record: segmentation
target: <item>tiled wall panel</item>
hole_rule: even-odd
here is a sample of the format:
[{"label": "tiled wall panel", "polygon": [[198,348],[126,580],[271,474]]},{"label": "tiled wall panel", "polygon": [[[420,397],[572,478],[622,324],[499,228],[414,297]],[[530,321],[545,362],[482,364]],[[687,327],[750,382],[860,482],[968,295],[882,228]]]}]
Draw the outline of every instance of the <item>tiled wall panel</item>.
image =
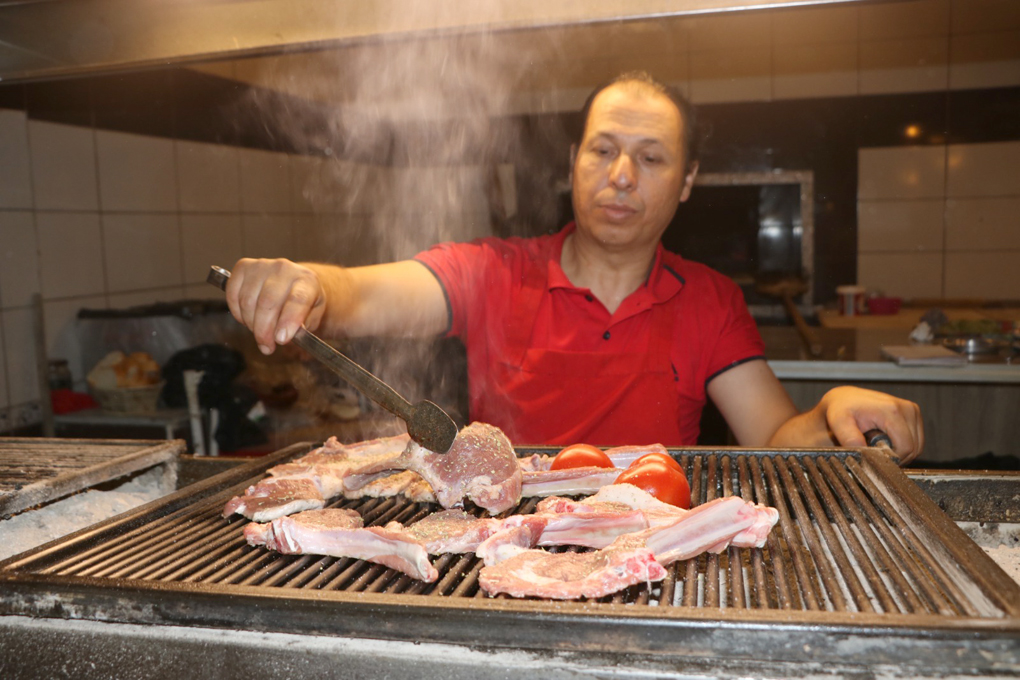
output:
[{"label": "tiled wall panel", "polygon": [[[900,147],[859,150],[858,215],[858,283],[893,296],[1003,300],[1020,299],[1019,276],[1020,264],[1020,141],[953,145],[946,147]],[[927,194],[938,194],[940,185],[945,187],[944,197],[917,198]]]}]

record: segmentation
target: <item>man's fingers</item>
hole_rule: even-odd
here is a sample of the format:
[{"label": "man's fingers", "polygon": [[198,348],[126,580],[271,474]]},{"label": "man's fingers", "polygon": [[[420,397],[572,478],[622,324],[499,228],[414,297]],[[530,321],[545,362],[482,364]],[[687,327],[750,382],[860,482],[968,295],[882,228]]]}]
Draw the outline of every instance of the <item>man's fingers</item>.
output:
[{"label": "man's fingers", "polygon": [[[286,344],[292,339],[300,326],[304,324],[312,331],[317,327],[322,315],[322,307],[317,288],[309,282],[304,280],[297,280],[291,287],[284,301],[274,333],[273,340],[279,344]],[[317,315],[314,319],[311,314],[312,310],[317,310]]]},{"label": "man's fingers", "polygon": [[830,416],[828,426],[834,438],[840,446],[851,447],[861,447],[866,446],[866,443],[863,431],[852,415],[847,413]]}]

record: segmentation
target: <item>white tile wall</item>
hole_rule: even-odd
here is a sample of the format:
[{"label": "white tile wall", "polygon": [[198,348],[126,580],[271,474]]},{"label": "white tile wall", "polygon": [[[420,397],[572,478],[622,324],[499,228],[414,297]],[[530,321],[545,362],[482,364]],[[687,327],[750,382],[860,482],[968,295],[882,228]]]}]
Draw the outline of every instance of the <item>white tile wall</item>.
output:
[{"label": "white tile wall", "polygon": [[293,217],[289,215],[243,214],[242,219],[242,228],[245,257],[280,257],[293,258],[295,250],[293,228]]},{"label": "white tile wall", "polygon": [[946,248],[951,251],[982,250],[1020,250],[1020,195],[1007,197],[985,198],[969,198],[947,199],[946,204]]},{"label": "white tile wall", "polygon": [[[6,367],[6,361],[0,359],[0,408],[5,408],[10,404],[8,386]],[[3,337],[3,313],[0,311],[0,358],[6,357],[5,347]]]},{"label": "white tile wall", "polygon": [[859,94],[881,94],[943,90],[948,84],[949,62],[948,44],[944,37],[920,37],[878,41],[863,41],[860,45],[860,61]]},{"label": "white tile wall", "polygon": [[290,161],[287,155],[279,153],[253,149],[239,149],[240,160],[241,196],[242,210],[247,213],[289,213],[291,209]]},{"label": "white tile wall", "polygon": [[[1020,141],[931,147],[902,147],[859,150],[858,251],[858,283],[900,297],[980,298],[998,300],[1020,299],[1020,220]],[[938,186],[945,186],[945,195],[939,195]]]},{"label": "white tile wall", "polygon": [[1020,141],[1013,142],[955,145],[949,146],[948,163],[947,195],[953,197],[1020,196]]},{"label": "white tile wall", "polygon": [[946,256],[945,271],[947,297],[1020,300],[1020,277],[1016,276],[1020,268],[1020,250],[993,252],[948,252]]},{"label": "white tile wall", "polygon": [[0,165],[0,208],[32,208],[31,176],[26,115],[23,111],[6,110],[0,109],[0,157],[3,161]]},{"label": "white tile wall", "polygon": [[0,211],[0,308],[21,307],[31,305],[33,294],[40,292],[40,273],[37,240],[33,213],[29,211]]},{"label": "white tile wall", "polygon": [[237,213],[240,209],[240,166],[238,149],[227,146],[185,141],[175,141],[177,180],[180,193],[180,209],[185,212],[214,212]]},{"label": "white tile wall", "polygon": [[104,252],[106,265],[107,292],[111,293],[183,285],[181,236],[178,214],[126,213],[121,214],[105,214],[102,219]]},{"label": "white tile wall", "polygon": [[154,211],[167,212],[176,211],[178,207],[173,146],[172,140],[125,133],[100,130],[96,134],[101,206],[104,211]]},{"label": "white tile wall", "polygon": [[35,356],[35,341],[34,314],[31,308],[6,310],[2,312],[3,332],[8,396],[10,404],[19,404],[35,400],[39,395]]},{"label": "white tile wall", "polygon": [[200,283],[205,281],[212,264],[230,269],[237,260],[244,256],[244,241],[241,224],[241,216],[237,214],[181,214],[181,222],[184,282],[188,284]]},{"label": "white tile wall", "polygon": [[943,259],[941,253],[860,253],[858,257],[858,283],[867,287],[868,291],[879,291],[887,295],[908,298],[937,298],[942,296],[942,273]]},{"label": "white tile wall", "polygon": [[97,210],[99,206],[94,130],[89,128],[37,121],[29,121],[28,125],[31,155],[34,201],[35,208],[39,210]]},{"label": "white tile wall", "polygon": [[860,199],[906,199],[939,198],[945,196],[945,176],[946,154],[945,147],[933,146],[916,147],[864,148],[858,152],[858,195]]},{"label": "white tile wall", "polygon": [[[47,344],[48,356],[52,358],[62,358],[67,360],[78,389],[85,389],[85,377],[91,366],[82,366],[82,355],[77,328],[77,315],[81,309],[107,309],[106,296],[87,296],[55,301],[48,301],[44,307],[44,321]],[[12,392],[12,403],[19,403],[27,399],[15,400]]]},{"label": "white tile wall", "polygon": [[773,94],[775,99],[799,99],[803,98],[845,96],[856,94],[858,86],[857,60],[857,42],[830,42],[825,43],[778,45],[774,48],[773,79]]},{"label": "white tile wall", "polygon": [[36,213],[40,259],[41,286],[44,299],[62,298],[105,293],[105,273],[103,257],[103,241],[98,213],[58,212],[40,212]]},{"label": "white tile wall", "polygon": [[883,201],[860,201],[858,205],[858,248],[860,252],[878,252],[899,251],[904,252],[941,251],[943,247],[943,227],[945,204],[940,198],[908,201],[887,200]]}]

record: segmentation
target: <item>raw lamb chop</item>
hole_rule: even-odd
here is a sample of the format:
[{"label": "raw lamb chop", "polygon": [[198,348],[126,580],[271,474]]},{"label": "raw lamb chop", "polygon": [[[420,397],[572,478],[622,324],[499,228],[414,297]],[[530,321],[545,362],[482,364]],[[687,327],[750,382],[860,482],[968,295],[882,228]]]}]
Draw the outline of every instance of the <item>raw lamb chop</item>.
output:
[{"label": "raw lamb chop", "polygon": [[289,463],[278,465],[268,470],[269,477],[248,488],[243,496],[234,497],[226,505],[223,512],[224,518],[236,513],[258,522],[264,522],[299,511],[323,508],[328,500],[344,493],[344,479],[365,465],[378,464],[398,457],[410,440],[407,434],[348,445],[341,444],[332,436],[324,445]]},{"label": "raw lamb chop", "polygon": [[244,535],[250,545],[260,545],[283,554],[315,554],[362,559],[390,567],[422,581],[433,582],[438,578],[438,572],[429,561],[425,546],[405,531],[390,527],[364,527],[362,518],[355,511],[340,509],[326,509],[302,512],[277,519],[265,524],[251,523],[244,528]]},{"label": "raw lamb chop", "polygon": [[580,467],[568,469],[536,471],[523,473],[523,481],[522,496],[527,497],[562,495],[593,494],[606,485],[613,484],[622,471],[615,468]]},{"label": "raw lamb chop", "polygon": [[[461,553],[474,552],[480,543],[501,529],[502,521],[492,518],[479,518],[460,510],[446,510],[429,515],[405,529],[406,533],[422,543],[430,554]],[[401,527],[398,523],[392,522],[386,526]]]},{"label": "raw lamb chop", "polygon": [[359,475],[345,479],[346,488],[354,489],[378,477],[378,473],[393,470],[410,470],[416,472],[430,484],[440,505],[446,508],[462,505],[465,497],[494,515],[517,505],[521,498],[522,474],[513,449],[503,432],[494,426],[476,422],[462,429],[458,434],[449,452],[442,454],[432,452],[411,441],[401,456],[392,460],[362,467]]},{"label": "raw lamb chop", "polygon": [[[504,592],[515,597],[533,596],[560,599],[603,596],[639,582],[658,580],[663,577],[638,578],[641,569],[634,571],[624,568],[629,559],[652,557],[664,576],[664,567],[678,560],[688,559],[706,551],[721,552],[738,536],[755,547],[763,545],[769,531],[779,517],[775,509],[749,503],[737,497],[727,497],[714,500],[679,516],[671,523],[620,536],[607,548],[587,553],[550,553],[539,550],[504,548],[502,552],[490,556],[504,561],[483,567],[479,575],[480,586],[491,595]],[[612,565],[608,576],[600,565]]]},{"label": "raw lamb chop", "polygon": [[555,599],[599,598],[638,583],[646,583],[662,580],[667,572],[655,559],[653,553],[646,548],[624,549],[620,548],[583,553],[550,553],[539,550],[526,550],[493,566],[486,566],[479,573],[479,585],[491,595],[506,593],[514,597],[537,597]]}]

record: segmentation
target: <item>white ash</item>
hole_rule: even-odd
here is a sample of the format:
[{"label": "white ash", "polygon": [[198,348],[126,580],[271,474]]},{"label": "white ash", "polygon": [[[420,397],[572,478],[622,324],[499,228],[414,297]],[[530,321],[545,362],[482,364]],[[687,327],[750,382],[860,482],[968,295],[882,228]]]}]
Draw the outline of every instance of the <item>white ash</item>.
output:
[{"label": "white ash", "polygon": [[20,553],[137,507],[174,491],[176,486],[176,467],[168,465],[161,465],[138,474],[118,480],[114,480],[73,495],[18,514],[8,519],[0,520],[0,533],[3,537],[0,547],[0,560]]},{"label": "white ash", "polygon": [[1016,582],[1020,583],[1020,524],[1014,523],[974,522],[957,522],[962,530],[971,538]]}]

